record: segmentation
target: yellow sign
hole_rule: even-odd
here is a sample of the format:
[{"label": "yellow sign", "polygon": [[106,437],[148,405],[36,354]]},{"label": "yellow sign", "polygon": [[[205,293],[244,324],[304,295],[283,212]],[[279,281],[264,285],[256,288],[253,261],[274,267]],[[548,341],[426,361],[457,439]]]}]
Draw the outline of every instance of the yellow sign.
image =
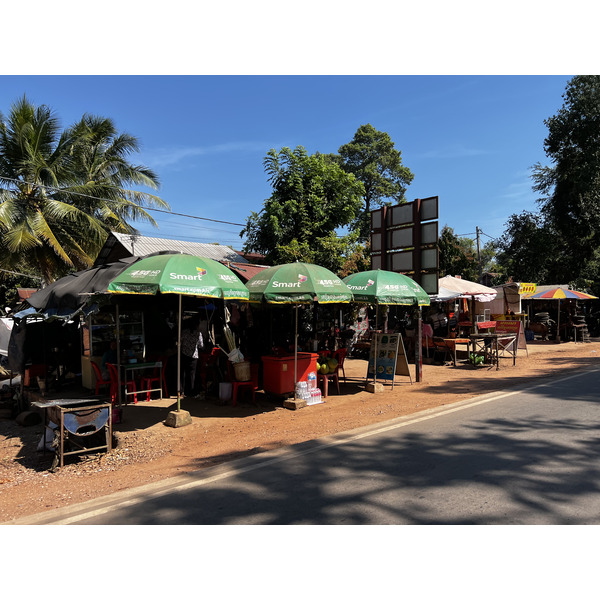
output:
[{"label": "yellow sign", "polygon": [[535,293],[537,285],[538,284],[532,283],[519,283],[519,286],[518,293],[522,295],[525,294],[531,294]]}]

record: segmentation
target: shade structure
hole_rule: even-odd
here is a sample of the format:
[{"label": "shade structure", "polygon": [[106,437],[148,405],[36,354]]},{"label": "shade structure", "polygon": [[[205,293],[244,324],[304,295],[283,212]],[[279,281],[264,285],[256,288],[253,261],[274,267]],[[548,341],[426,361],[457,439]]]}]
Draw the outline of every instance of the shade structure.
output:
[{"label": "shade structure", "polygon": [[488,302],[493,300],[497,294],[496,290],[478,283],[448,275],[438,280],[438,285],[440,289],[444,289],[453,292],[458,292],[462,298],[473,298],[480,302]]},{"label": "shade structure", "polygon": [[[178,351],[181,347],[182,295],[214,299],[247,301],[249,297],[248,289],[231,270],[213,259],[180,253],[166,253],[149,255],[141,259],[114,278],[108,286],[107,292],[118,294],[131,294],[154,295],[158,293],[179,295]],[[180,410],[181,391],[180,374],[181,370],[180,352],[178,352],[177,375],[177,410]]]},{"label": "shade structure", "polygon": [[438,287],[438,293],[434,295],[430,295],[430,300],[436,302],[444,302],[461,297],[461,292],[453,291],[443,287]]},{"label": "shade structure", "polygon": [[[346,277],[344,281],[353,292],[355,301],[375,304],[396,305],[430,306],[430,298],[420,285],[410,278],[399,273],[378,269],[352,274]],[[374,381],[376,379],[377,367],[377,346],[375,345]],[[376,315],[376,329],[378,329],[378,309]],[[377,336],[374,343],[377,344]]]},{"label": "shade structure", "polygon": [[[339,277],[329,270],[319,265],[300,262],[296,262],[270,267],[253,276],[246,284],[250,294],[250,302],[256,303],[263,302],[274,304],[310,304],[314,302],[323,303],[349,303],[353,298],[352,292],[348,287]],[[297,357],[298,313],[296,309],[294,348],[294,386],[297,382]]]},{"label": "shade structure", "polygon": [[29,297],[27,302],[40,313],[48,316],[59,315],[69,316],[92,300],[96,295],[106,293],[109,283],[120,273],[140,259],[136,257],[130,257],[96,267],[92,267],[63,277],[46,286]]},{"label": "shade structure", "polygon": [[546,300],[561,300],[565,299],[584,300],[589,300],[598,299],[598,297],[574,290],[565,289],[558,287],[549,290],[538,292],[523,298],[527,300],[533,299]]},{"label": "shade structure", "polygon": [[420,285],[410,278],[402,274],[378,269],[352,274],[342,279],[351,290],[356,302],[374,303],[388,305],[411,305],[426,306],[430,305],[430,298]]},{"label": "shade structure", "polygon": [[349,302],[353,297],[352,291],[348,287],[339,277],[329,270],[318,265],[300,262],[296,262],[270,267],[252,277],[246,284],[250,294],[249,302],[263,302],[281,304],[290,304],[311,303],[315,301],[322,303],[330,303]]},{"label": "shade structure", "polygon": [[558,305],[557,310],[558,314],[557,323],[557,341],[560,341],[560,300],[591,300],[598,299],[598,297],[578,291],[556,287],[545,291],[538,292],[524,298],[527,300],[558,300]]},{"label": "shade structure", "polygon": [[143,258],[114,278],[108,286],[108,292],[117,293],[154,295],[159,292],[163,294],[173,293],[206,298],[216,298],[228,300],[248,300],[249,296],[248,290],[238,277],[227,267],[212,259],[180,253],[157,253]]}]

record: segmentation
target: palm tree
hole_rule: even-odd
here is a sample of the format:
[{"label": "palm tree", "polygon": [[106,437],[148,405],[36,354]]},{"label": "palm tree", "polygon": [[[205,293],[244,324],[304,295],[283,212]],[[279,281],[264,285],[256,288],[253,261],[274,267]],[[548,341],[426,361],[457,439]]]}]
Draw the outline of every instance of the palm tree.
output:
[{"label": "palm tree", "polygon": [[61,132],[57,116],[46,106],[35,107],[24,97],[12,105],[7,120],[0,114],[0,268],[18,269],[40,274],[49,282],[71,270],[90,267],[110,231],[135,232],[129,221],[143,220],[157,225],[143,207],[169,208],[167,203],[157,196],[129,189],[125,186],[145,186],[158,190],[158,177],[150,169],[130,164],[127,159],[130,154],[139,150],[137,139],[127,134],[118,134],[111,119],[86,115],[77,123]]}]

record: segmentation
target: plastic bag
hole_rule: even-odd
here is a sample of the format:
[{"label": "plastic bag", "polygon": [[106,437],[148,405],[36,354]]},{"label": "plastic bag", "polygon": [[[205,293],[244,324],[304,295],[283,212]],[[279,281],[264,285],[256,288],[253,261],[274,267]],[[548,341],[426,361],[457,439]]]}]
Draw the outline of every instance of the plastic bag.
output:
[{"label": "plastic bag", "polygon": [[227,355],[228,356],[228,360],[232,362],[233,363],[243,362],[244,361],[244,357],[243,355],[238,348],[235,348],[234,350]]}]

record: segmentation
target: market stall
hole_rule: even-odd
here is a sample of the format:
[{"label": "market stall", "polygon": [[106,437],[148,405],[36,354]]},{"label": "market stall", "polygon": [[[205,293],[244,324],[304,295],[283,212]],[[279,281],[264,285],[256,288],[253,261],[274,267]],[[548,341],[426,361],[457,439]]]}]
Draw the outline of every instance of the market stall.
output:
[{"label": "market stall", "polygon": [[[265,389],[279,389],[284,395],[293,394],[297,383],[307,381],[309,371],[299,368],[298,337],[298,309],[300,305],[348,303],[353,297],[352,292],[342,280],[326,268],[313,264],[297,262],[270,267],[252,277],[246,284],[250,294],[249,299],[251,303],[264,303],[268,305],[288,304],[294,306],[293,379],[290,383],[289,376],[281,378],[283,372],[269,366],[279,363],[263,356],[263,366],[267,368],[263,373],[263,385]],[[316,373],[316,360],[311,353],[308,361],[313,361]],[[288,364],[287,359],[280,364],[281,368]]]},{"label": "market stall", "polygon": [[[402,337],[399,333],[396,342],[396,347],[389,350],[381,358],[377,348],[379,337],[378,332],[379,306],[399,305],[419,307],[430,305],[430,297],[419,284],[409,277],[399,273],[378,269],[352,274],[346,277],[344,281],[352,291],[355,302],[375,305],[376,315],[376,322],[374,342],[369,358],[367,377],[372,376],[374,383],[379,377],[385,380],[391,380],[393,388],[396,373],[397,359],[402,356],[406,363],[406,352]],[[382,359],[390,362],[390,368],[379,369],[378,361]],[[417,381],[421,380],[417,376]]]},{"label": "market stall", "polygon": [[[598,297],[566,287],[556,286],[546,286],[539,289],[534,293],[527,295],[525,299],[538,303],[543,302],[554,304],[556,305],[556,327],[554,335],[557,342],[561,342],[561,338],[568,339],[572,333],[575,340],[577,339],[577,331],[580,330],[580,338],[582,339],[584,334],[585,320],[581,321],[577,312],[577,301],[584,301],[597,300]],[[561,302],[565,302],[566,308],[561,327]],[[546,335],[551,334],[549,326]]]},{"label": "market stall", "polygon": [[[183,296],[229,300],[247,301],[249,296],[247,288],[231,270],[214,260],[181,253],[161,252],[141,259],[134,265],[126,269],[111,281],[107,289],[110,294],[133,294],[140,295],[175,294],[178,298],[177,348],[181,350],[182,302]],[[177,352],[177,412],[181,411],[181,351]],[[120,353],[118,348],[118,355],[120,360]]]}]

